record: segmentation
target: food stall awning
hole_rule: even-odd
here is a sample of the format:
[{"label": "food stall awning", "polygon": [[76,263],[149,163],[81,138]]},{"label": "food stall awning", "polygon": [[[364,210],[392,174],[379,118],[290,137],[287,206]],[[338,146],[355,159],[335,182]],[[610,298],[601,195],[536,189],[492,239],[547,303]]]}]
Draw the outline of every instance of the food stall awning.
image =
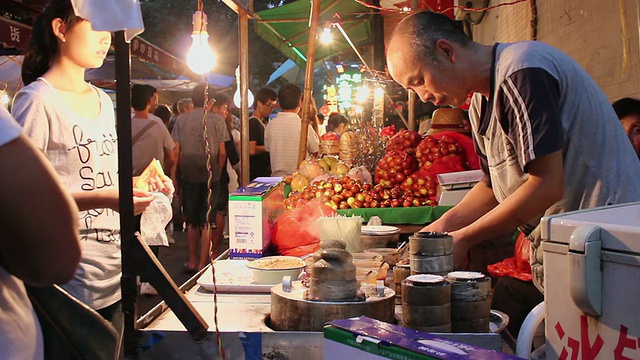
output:
[{"label": "food stall awning", "polygon": [[[299,0],[286,5],[256,13],[255,19],[257,20],[256,29],[257,34],[278,49],[303,69],[306,65],[306,55],[308,51],[310,0]],[[332,21],[339,21],[353,42],[357,46],[371,43],[371,24],[372,10],[354,1],[328,0],[321,0],[320,26],[324,28]],[[317,43],[315,59],[320,59],[339,53],[349,48],[349,44],[336,28],[332,30],[333,40],[330,44]]]},{"label": "food stall awning", "polygon": [[[139,37],[135,37],[131,43],[131,78],[134,83],[146,83],[156,80],[165,80],[161,89],[168,88],[176,90],[190,91],[201,79],[189,70],[184,62],[158,47]],[[0,90],[7,90],[10,94],[14,94],[23,86],[21,78],[21,67],[24,55],[7,55],[0,58]],[[15,34],[13,35],[0,31],[0,42],[16,49],[19,54],[25,50],[32,29],[25,25],[0,17],[0,30],[6,27]],[[108,55],[100,69],[87,69],[85,79],[97,86],[110,89],[115,88],[115,55]],[[233,81],[234,77],[218,74],[211,74],[209,83],[219,89],[228,87]],[[185,90],[184,86],[185,83],[189,84]]]}]

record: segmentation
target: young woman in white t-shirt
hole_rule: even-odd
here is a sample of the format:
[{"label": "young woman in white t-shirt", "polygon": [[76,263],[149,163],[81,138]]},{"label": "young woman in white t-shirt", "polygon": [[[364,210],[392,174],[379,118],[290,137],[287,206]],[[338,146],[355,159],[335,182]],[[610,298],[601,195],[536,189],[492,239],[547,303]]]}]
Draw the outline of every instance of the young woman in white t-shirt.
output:
[{"label": "young woman in white t-shirt", "polygon": [[[35,21],[32,34],[22,68],[22,76],[26,87],[16,95],[12,109],[13,115],[23,126],[25,135],[43,152],[59,175],[62,183],[72,195],[79,209],[79,230],[82,249],[82,257],[75,277],[62,287],[110,321],[119,311],[121,267],[118,188],[117,136],[112,102],[105,92],[84,81],[85,69],[101,67],[110,45],[111,33],[104,31],[94,31],[90,22],[75,15],[70,0],[51,0]],[[133,189],[134,212],[140,214],[154,198],[149,192]],[[43,236],[49,236],[48,229],[43,229]],[[34,223],[40,223],[41,219],[34,219]]]}]

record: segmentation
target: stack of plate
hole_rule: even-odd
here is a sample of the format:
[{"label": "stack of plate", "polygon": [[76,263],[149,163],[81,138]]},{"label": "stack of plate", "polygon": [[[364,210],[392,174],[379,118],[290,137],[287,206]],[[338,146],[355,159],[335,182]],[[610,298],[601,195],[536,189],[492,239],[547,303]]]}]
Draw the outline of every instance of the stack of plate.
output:
[{"label": "stack of plate", "polygon": [[361,241],[362,249],[377,248],[395,248],[398,243],[400,232],[399,228],[392,226],[379,225],[381,226],[362,226],[361,233]]}]

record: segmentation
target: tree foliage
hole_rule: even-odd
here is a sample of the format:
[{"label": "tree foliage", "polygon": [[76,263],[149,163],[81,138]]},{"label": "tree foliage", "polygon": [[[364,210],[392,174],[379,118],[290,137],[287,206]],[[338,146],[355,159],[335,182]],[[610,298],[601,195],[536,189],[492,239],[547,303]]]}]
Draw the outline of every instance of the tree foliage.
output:
[{"label": "tree foliage", "polygon": [[[141,7],[146,31],[140,36],[171,53],[178,58],[184,60],[191,44],[192,20],[193,13],[197,10],[197,1],[155,0],[140,0]],[[208,28],[211,44],[217,57],[217,64],[213,71],[221,74],[232,75],[239,62],[238,35],[238,15],[221,1],[211,0],[204,0],[204,10],[208,17]],[[254,22],[249,20],[249,64],[251,79],[250,88],[254,91],[263,86],[278,64],[285,61],[286,57],[275,48],[258,36],[254,29]],[[292,1],[254,0],[253,5],[256,12],[284,4]]]}]

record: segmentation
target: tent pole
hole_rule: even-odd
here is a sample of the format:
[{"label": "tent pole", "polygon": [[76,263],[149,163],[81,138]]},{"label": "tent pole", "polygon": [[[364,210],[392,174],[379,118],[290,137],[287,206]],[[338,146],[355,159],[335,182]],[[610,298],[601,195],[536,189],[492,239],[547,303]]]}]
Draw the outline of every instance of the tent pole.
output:
[{"label": "tent pole", "polygon": [[122,309],[124,316],[124,333],[123,337],[125,357],[135,356],[136,352],[136,343],[137,297],[137,287],[136,282],[137,266],[135,245],[136,241],[133,204],[132,175],[132,160],[130,100],[130,48],[124,37],[124,31],[116,31],[114,45],[115,49],[116,95],[116,104],[118,147],[119,184],[128,184],[130,186],[119,186],[119,204],[122,258],[122,277],[121,281],[122,301]]},{"label": "tent pole", "polygon": [[306,66],[305,71],[305,80],[303,96],[301,124],[300,138],[298,160],[298,166],[306,158],[308,127],[309,121],[308,117],[309,111],[309,107],[311,103],[311,94],[313,86],[313,76],[316,48],[316,37],[318,26],[321,7],[321,0],[312,0],[312,4],[310,18],[310,25],[308,45]]},{"label": "tent pole", "polygon": [[[248,26],[249,14],[240,8],[238,12],[239,28],[239,55],[240,77],[239,81],[240,85],[241,103],[241,164],[241,181],[240,185],[248,184],[250,181],[249,163],[250,165],[249,154],[249,107],[253,105],[248,103],[249,66],[249,51]],[[248,0],[248,6],[251,12],[253,9],[253,0]]]},{"label": "tent pole", "polygon": [[[417,130],[415,115],[416,97],[417,99],[416,93],[412,90],[407,90],[408,102],[407,101],[408,108],[408,130]],[[419,0],[411,0],[410,3],[412,12],[419,12]]]}]

